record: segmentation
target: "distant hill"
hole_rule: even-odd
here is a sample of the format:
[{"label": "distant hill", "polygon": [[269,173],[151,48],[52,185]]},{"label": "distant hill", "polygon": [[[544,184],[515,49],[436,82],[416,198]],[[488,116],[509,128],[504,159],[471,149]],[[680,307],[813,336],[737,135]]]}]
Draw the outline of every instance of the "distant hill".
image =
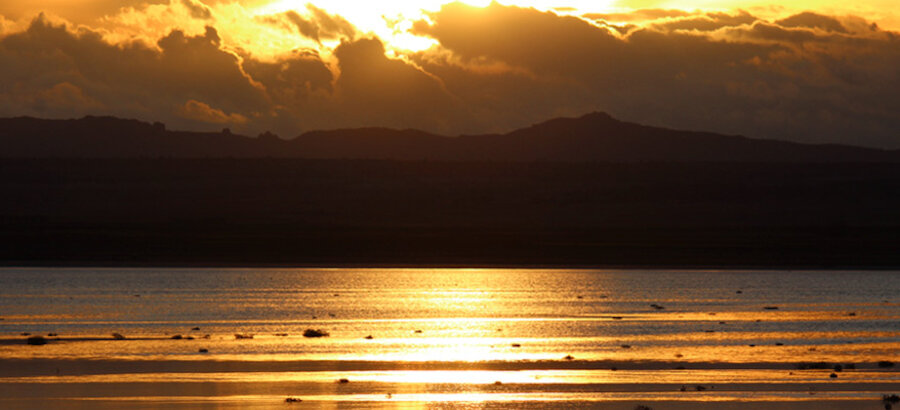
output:
[{"label": "distant hill", "polygon": [[604,113],[593,113],[577,118],[558,118],[507,133],[448,137],[415,130],[397,130],[382,128],[366,128],[307,132],[291,140],[284,140],[268,134],[255,138],[225,132],[213,133],[170,131],[162,124],[106,117],[87,117],[75,120],[49,120],[24,117],[0,119],[0,157],[7,158],[258,158],[262,157],[424,160],[623,162],[900,162],[900,151],[876,149],[832,144],[806,144],[723,135],[712,133],[674,130],[619,121]]}]

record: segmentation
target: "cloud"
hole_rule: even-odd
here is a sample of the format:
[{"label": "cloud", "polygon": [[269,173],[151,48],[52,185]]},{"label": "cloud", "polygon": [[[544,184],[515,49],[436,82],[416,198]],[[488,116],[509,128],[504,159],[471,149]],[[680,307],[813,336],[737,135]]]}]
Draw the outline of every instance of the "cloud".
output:
[{"label": "cloud", "polygon": [[781,27],[790,28],[795,28],[799,27],[808,28],[815,28],[830,32],[843,33],[847,33],[847,30],[839,20],[835,18],[810,12],[804,12],[778,21],[775,23]]},{"label": "cloud", "polygon": [[194,0],[181,0],[181,4],[189,10],[191,17],[202,20],[212,20],[212,13],[210,9],[205,5],[203,3],[197,2]]},{"label": "cloud", "polygon": [[221,110],[213,108],[202,102],[193,100],[189,100],[177,110],[177,113],[184,118],[197,121],[216,124],[244,124],[248,122],[247,118],[239,114],[227,114]]},{"label": "cloud", "polygon": [[438,78],[401,60],[386,58],[383,43],[376,38],[368,38],[350,42],[343,42],[334,53],[339,62],[340,74],[336,82],[342,107],[350,123],[361,124],[424,128],[431,130],[451,131],[450,124],[455,121],[460,121],[457,104]]},{"label": "cloud", "polygon": [[265,16],[260,19],[267,24],[289,26],[304,36],[319,42],[326,39],[352,39],[356,37],[356,28],[346,20],[339,16],[331,15],[319,8],[311,4],[307,4],[306,8],[309,15],[305,17],[296,11],[291,10],[272,16]]},{"label": "cloud", "polygon": [[239,3],[192,0],[167,0],[149,4],[136,2],[94,25],[64,23],[46,15],[25,23],[0,18],[0,116],[27,115],[60,117],[90,114],[121,116],[168,123],[171,128],[206,129],[227,124],[235,131],[255,135],[267,129],[288,137],[310,129],[365,126],[409,127],[448,134],[506,131],[552,117],[604,110],[623,119],[655,125],[812,142],[836,142],[900,148],[900,100],[900,36],[857,17],[805,13],[768,20],[744,11],[721,13],[656,9],[578,17],[495,3],[481,9],[454,2],[426,15],[401,34],[427,37],[438,44],[423,51],[407,52],[333,14],[312,6],[295,11],[259,15]]},{"label": "cloud", "polygon": [[[100,33],[83,28],[71,30],[66,26],[53,24],[40,16],[32,22],[26,31],[9,35],[0,40],[0,70],[4,79],[14,86],[0,89],[8,101],[33,101],[35,96],[46,96],[44,105],[6,105],[0,115],[47,115],[41,107],[60,106],[49,104],[66,96],[70,101],[77,97],[94,103],[84,107],[107,107],[101,113],[152,119],[157,116],[163,117],[188,100],[202,101],[225,110],[246,116],[265,111],[271,106],[263,87],[244,74],[239,57],[220,48],[220,40],[215,29],[210,28],[201,36],[187,36],[177,29],[158,41],[158,49],[139,42],[112,44],[105,42]],[[83,113],[83,109],[72,110],[71,115]],[[65,115],[64,111],[54,110],[53,115]]]},{"label": "cloud", "polygon": [[[435,38],[449,56],[444,58],[448,65],[460,60],[452,81],[444,78],[449,92],[462,95],[466,82],[480,83],[485,74],[466,70],[464,64],[474,61],[496,62],[535,74],[535,79],[520,78],[514,85],[494,90],[493,98],[510,102],[522,97],[516,90],[525,87],[538,96],[528,110],[536,115],[558,111],[560,105],[573,107],[596,106],[625,119],[659,125],[810,142],[836,142],[881,146],[900,147],[900,139],[895,130],[900,128],[900,102],[888,96],[900,94],[900,45],[894,33],[882,32],[863,24],[864,30],[852,32],[842,23],[806,14],[767,23],[747,13],[646,13],[663,20],[630,30],[624,37],[600,23],[523,8],[502,6],[496,3],[482,9],[459,4],[447,5],[414,26],[417,33]],[[422,56],[423,66],[436,73],[440,69],[429,64],[439,60]],[[562,89],[568,99],[557,94]],[[567,82],[578,87],[566,87]]]}]

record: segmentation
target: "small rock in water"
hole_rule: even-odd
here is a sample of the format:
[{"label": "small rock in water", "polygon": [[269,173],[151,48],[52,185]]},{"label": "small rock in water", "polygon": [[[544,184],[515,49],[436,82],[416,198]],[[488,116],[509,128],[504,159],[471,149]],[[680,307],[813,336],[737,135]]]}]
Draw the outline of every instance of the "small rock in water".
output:
[{"label": "small rock in water", "polygon": [[32,334],[28,332],[24,332],[20,334],[23,336],[29,336]]},{"label": "small rock in water", "polygon": [[375,338],[371,335],[367,335],[366,337],[365,335],[365,339],[370,340],[374,339]]},{"label": "small rock in water", "polygon": [[253,339],[254,335],[250,334],[234,334],[235,339]]},{"label": "small rock in water", "polygon": [[685,392],[686,390],[686,386],[682,385],[680,389],[680,391]]},{"label": "small rock in water", "polygon": [[838,375],[836,373],[832,373],[828,376],[831,378],[838,378]]},{"label": "small rock in water", "polygon": [[289,397],[285,399],[286,404],[287,403],[295,403],[302,402],[302,399],[290,397]]},{"label": "small rock in water", "polygon": [[338,380],[338,383],[342,384],[346,384],[350,382],[349,381],[347,378],[342,378]]},{"label": "small rock in water", "polygon": [[30,345],[45,345],[47,342],[45,338],[41,336],[32,336],[27,339],[26,343]]},{"label": "small rock in water", "polygon": [[743,293],[742,290],[738,290],[737,289],[736,294],[741,294]]},{"label": "small rock in water", "polygon": [[194,327],[190,330],[195,331],[199,331],[200,329],[200,327]]},{"label": "small rock in water", "polygon": [[777,306],[766,306],[765,305],[764,310],[777,310],[780,308]]},{"label": "small rock in water", "polygon": [[306,329],[303,334],[303,337],[312,338],[327,337],[331,335],[326,331],[319,329]]},{"label": "small rock in water", "polygon": [[704,391],[707,389],[704,386],[698,385],[694,388],[698,391]]},{"label": "small rock in water", "polygon": [[112,333],[111,335],[114,340],[125,340],[126,338],[126,337],[119,333]]},{"label": "small rock in water", "polygon": [[500,381],[496,381],[495,380],[494,385],[502,385],[502,382]]},{"label": "small rock in water", "polygon": [[626,349],[630,349],[632,345],[624,344],[620,346],[621,348]]},{"label": "small rock in water", "polygon": [[208,349],[204,348],[201,348],[197,351],[200,353],[208,353]]},{"label": "small rock in water", "polygon": [[56,337],[59,335],[56,333],[48,333],[47,336],[50,337]]},{"label": "small rock in water", "polygon": [[517,343],[514,343],[510,345],[512,346],[510,347],[517,348],[521,347],[521,344]]},{"label": "small rock in water", "polygon": [[423,331],[418,329],[413,331],[415,332],[413,333],[419,334],[423,333]]},{"label": "small rock in water", "polygon": [[649,306],[657,310],[661,310],[666,309],[662,306],[657,304],[652,304]]},{"label": "small rock in water", "polygon": [[566,355],[564,358],[564,360],[570,360],[568,361],[574,360],[574,357],[570,355]]},{"label": "small rock in water", "polygon": [[182,335],[178,334],[180,335],[175,335],[171,337],[171,339],[178,340],[179,340],[183,339]]}]

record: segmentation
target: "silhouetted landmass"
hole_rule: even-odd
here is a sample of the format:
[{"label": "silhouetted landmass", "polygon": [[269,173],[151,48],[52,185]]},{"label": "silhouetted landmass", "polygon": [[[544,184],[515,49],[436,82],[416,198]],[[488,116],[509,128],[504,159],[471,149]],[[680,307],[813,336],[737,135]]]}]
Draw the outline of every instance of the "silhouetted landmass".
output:
[{"label": "silhouetted landmass", "polygon": [[601,113],[574,119],[557,119],[502,135],[444,137],[413,130],[401,131],[377,128],[310,132],[288,141],[267,133],[255,139],[229,133],[169,132],[163,124],[90,116],[79,120],[4,119],[0,123],[0,263],[8,265],[508,265],[603,266],[900,267],[900,164],[898,152],[836,145],[810,145],[656,128],[621,122]]},{"label": "silhouetted landmass", "polygon": [[900,163],[582,163],[255,159],[0,159],[0,263],[7,265],[194,265],[214,266],[283,265],[440,265],[473,266],[504,265],[731,267],[900,267]]},{"label": "silhouetted landmass", "polygon": [[894,151],[839,145],[814,145],[651,127],[619,121],[604,113],[594,113],[578,118],[559,118],[508,133],[471,136],[445,137],[414,130],[398,130],[371,128],[308,132],[290,140],[278,139],[272,134],[251,138],[226,132],[211,133],[168,131],[164,125],[105,117],[87,117],[77,120],[45,120],[30,118],[0,119],[0,158],[260,158],[363,159],[472,161],[668,162],[900,162],[900,151]]}]

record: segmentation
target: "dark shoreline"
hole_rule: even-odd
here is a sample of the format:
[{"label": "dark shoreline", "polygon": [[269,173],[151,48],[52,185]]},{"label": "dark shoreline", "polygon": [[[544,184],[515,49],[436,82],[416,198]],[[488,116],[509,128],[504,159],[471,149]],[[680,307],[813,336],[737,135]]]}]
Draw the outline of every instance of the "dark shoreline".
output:
[{"label": "dark shoreline", "polygon": [[4,159],[0,163],[0,266],[217,267],[470,267],[745,269],[900,269],[900,164],[676,163],[526,163],[266,159]]}]

